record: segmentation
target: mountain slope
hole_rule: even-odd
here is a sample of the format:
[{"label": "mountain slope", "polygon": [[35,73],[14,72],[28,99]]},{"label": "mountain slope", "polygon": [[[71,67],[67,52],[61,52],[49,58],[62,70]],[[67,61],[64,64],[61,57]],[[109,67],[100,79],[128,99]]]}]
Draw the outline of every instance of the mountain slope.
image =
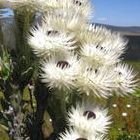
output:
[{"label": "mountain slope", "polygon": [[110,30],[119,32],[124,35],[133,35],[140,36],[140,26],[124,26],[126,27],[120,26],[116,26],[103,24],[95,23],[95,25],[102,26],[106,27],[107,29],[111,29]]}]

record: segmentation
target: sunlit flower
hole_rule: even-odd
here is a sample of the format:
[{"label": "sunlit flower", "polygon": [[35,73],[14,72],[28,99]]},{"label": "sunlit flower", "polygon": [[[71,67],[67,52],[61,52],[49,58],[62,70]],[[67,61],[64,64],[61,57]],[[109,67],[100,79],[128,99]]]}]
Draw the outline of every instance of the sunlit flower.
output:
[{"label": "sunlit flower", "polygon": [[[33,12],[39,11],[45,13],[49,12],[47,11],[52,11],[56,9],[60,9],[62,8],[66,10],[69,9],[69,12],[73,11],[73,12],[77,13],[81,16],[85,18],[91,17],[91,16],[93,12],[92,13],[91,3],[90,5],[89,0],[1,0],[0,3],[5,4],[8,6],[9,6],[16,9],[21,10],[22,8],[29,11],[35,11]],[[8,5],[6,4],[9,3]]]},{"label": "sunlit flower", "polygon": [[131,105],[129,104],[126,105],[127,108],[131,108]]},{"label": "sunlit flower", "polygon": [[69,130],[67,130],[61,134],[60,133],[60,137],[59,140],[77,140],[81,138],[81,139],[86,140],[87,140],[87,138],[80,135],[78,132],[71,129],[72,130],[67,131]]},{"label": "sunlit flower", "polygon": [[119,62],[119,58],[117,54],[115,52],[106,50],[106,49],[101,46],[93,44],[86,44],[82,46],[81,51],[82,59],[87,63],[91,64],[95,66],[104,66],[108,65],[107,66],[115,64],[118,62]]},{"label": "sunlit flower", "polygon": [[85,133],[80,133],[74,129],[70,129],[69,131],[67,130],[64,131],[66,132],[61,133],[59,139],[60,140],[107,140],[103,137],[105,136],[100,135],[96,135],[98,136],[92,134],[87,136],[87,134]]},{"label": "sunlit flower", "polygon": [[77,87],[79,92],[82,93],[86,93],[89,97],[89,95],[91,96],[102,97],[106,98],[106,97],[110,96],[110,94],[115,85],[114,80],[114,73],[112,73],[109,69],[103,68],[95,69],[97,68],[91,67],[85,67],[83,71],[79,73],[77,77],[76,84]]},{"label": "sunlit flower", "polygon": [[77,57],[73,56],[61,57],[60,56],[58,57],[54,56],[56,57],[52,57],[48,60],[42,63],[42,68],[43,74],[41,74],[41,78],[43,83],[46,83],[48,87],[53,88],[57,88],[61,90],[61,89],[65,90],[66,89],[70,89],[75,86],[75,83],[74,83],[76,75],[77,75],[79,70],[79,66],[78,62]]},{"label": "sunlit flower", "polygon": [[119,128],[117,129],[120,131],[123,129]]},{"label": "sunlit flower", "polygon": [[28,41],[33,50],[36,55],[40,57],[41,56],[45,56],[47,57],[53,54],[58,53],[66,53],[64,52],[72,50],[76,48],[76,46],[74,45],[76,41],[74,39],[74,35],[72,33],[68,33],[62,30],[56,29],[52,26],[51,28],[47,23],[43,22],[43,23],[40,27],[38,24],[38,27],[31,30],[31,35],[29,35],[29,37]]},{"label": "sunlit flower", "polygon": [[123,112],[122,115],[123,117],[127,117],[128,114],[125,112]]},{"label": "sunlit flower", "polygon": [[78,132],[82,134],[86,134],[88,136],[92,135],[97,136],[99,134],[106,134],[107,131],[111,122],[110,121],[111,117],[106,115],[108,114],[108,113],[107,109],[102,109],[104,108],[97,107],[92,104],[85,104],[83,103],[82,105],[80,104],[75,107],[77,108],[72,107],[68,114],[68,123],[69,125],[74,127]]},{"label": "sunlit flower", "polygon": [[137,87],[137,82],[139,82],[135,79],[136,75],[133,71],[133,69],[127,65],[125,64],[118,64],[115,68],[114,70],[116,74],[115,73],[116,77],[116,81],[115,79],[116,87],[116,94],[123,95],[127,95],[129,93],[133,93]]},{"label": "sunlit flower", "polygon": [[96,47],[97,45],[101,48],[107,52],[109,52],[113,54],[114,53],[117,57],[118,58],[123,54],[126,49],[125,47],[127,43],[127,40],[124,38],[118,33],[116,33],[112,32],[104,27],[91,24],[91,25],[84,26],[86,27],[80,31],[82,32],[80,32],[78,37],[82,44],[95,44]]},{"label": "sunlit flower", "polygon": [[115,108],[117,107],[117,104],[115,104],[111,105]]},{"label": "sunlit flower", "polygon": [[66,9],[72,9],[69,11],[74,11],[75,13],[79,13],[79,15],[86,17],[86,18],[91,16],[93,13],[93,9],[92,11],[91,5],[89,1],[90,0],[58,0],[59,6],[60,7],[62,7]]}]

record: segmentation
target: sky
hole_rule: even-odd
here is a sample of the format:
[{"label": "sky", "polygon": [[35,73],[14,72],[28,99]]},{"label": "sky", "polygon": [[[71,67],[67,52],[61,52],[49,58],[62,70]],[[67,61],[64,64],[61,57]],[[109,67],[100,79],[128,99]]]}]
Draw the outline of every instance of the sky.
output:
[{"label": "sky", "polygon": [[140,0],[91,0],[91,2],[94,8],[93,22],[108,24],[112,25],[123,26],[140,26]]},{"label": "sky", "polygon": [[5,18],[10,17],[14,15],[13,11],[9,8],[3,8],[5,9],[0,9],[0,19],[3,18]]},{"label": "sky", "polygon": [[[140,26],[140,0],[90,0],[94,10],[94,12],[92,20],[94,22],[106,24],[120,26]],[[14,13],[13,12],[9,10],[9,13],[5,14],[6,16],[10,16]],[[2,16],[0,12],[0,14],[0,19]]]}]

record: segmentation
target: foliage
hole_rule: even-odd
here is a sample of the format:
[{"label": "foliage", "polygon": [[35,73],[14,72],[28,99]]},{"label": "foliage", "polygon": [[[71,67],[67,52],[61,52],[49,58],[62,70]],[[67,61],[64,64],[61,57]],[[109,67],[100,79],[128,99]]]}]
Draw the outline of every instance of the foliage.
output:
[{"label": "foliage", "polygon": [[140,138],[140,134],[131,134],[124,132],[122,133],[118,136],[116,140],[139,140]]}]

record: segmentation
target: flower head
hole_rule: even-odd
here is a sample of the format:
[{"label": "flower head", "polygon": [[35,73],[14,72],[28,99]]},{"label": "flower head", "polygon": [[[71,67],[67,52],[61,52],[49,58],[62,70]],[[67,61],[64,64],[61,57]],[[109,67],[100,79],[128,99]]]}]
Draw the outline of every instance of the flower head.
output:
[{"label": "flower head", "polygon": [[87,18],[91,16],[92,12],[92,10],[89,0],[57,0],[59,1],[58,4],[59,2],[59,7],[62,7],[66,9],[69,9],[69,11],[74,11],[74,12],[79,14],[81,16],[85,18]]},{"label": "flower head", "polygon": [[115,90],[117,94],[122,95],[127,95],[129,93],[133,93],[135,90],[137,86],[137,82],[139,82],[135,79],[136,75],[135,73],[134,73],[132,68],[125,64],[119,64],[115,67],[114,71],[116,76],[115,80],[116,88]]},{"label": "flower head", "polygon": [[74,32],[72,33],[77,34],[78,31],[78,34],[80,30],[85,27],[87,20],[77,12],[74,9],[70,8],[65,8],[61,7],[63,8],[59,8],[52,10],[48,11],[46,15],[45,13],[45,19],[47,22],[48,20],[50,24],[56,26],[54,27],[60,28],[66,30],[70,32]]},{"label": "flower head", "polygon": [[45,20],[40,27],[38,24],[38,27],[31,30],[31,35],[29,35],[29,37],[28,41],[32,48],[35,54],[40,57],[41,56],[45,56],[47,57],[57,53],[66,53],[64,52],[72,50],[76,48],[75,43],[74,35],[65,31],[54,27],[53,25],[47,24],[49,21],[46,24]]},{"label": "flower head", "polygon": [[77,57],[73,56],[60,57],[54,56],[42,63],[42,69],[44,73],[40,75],[43,83],[47,83],[50,88],[57,88],[61,90],[61,89],[65,90],[66,89],[70,89],[74,87],[75,85],[75,78],[78,73],[79,69],[79,65],[78,62]]},{"label": "flower head", "polygon": [[110,94],[115,85],[114,84],[114,73],[110,72],[112,71],[103,67],[97,69],[93,67],[88,66],[90,67],[85,67],[83,71],[82,69],[81,71],[78,75],[77,77],[76,84],[77,87],[79,92],[83,93],[87,93],[86,94],[91,96],[102,97],[106,98],[106,97],[110,96]]},{"label": "flower head", "polygon": [[75,130],[75,129],[71,129],[68,131],[69,130],[65,130],[65,132],[61,133],[59,137],[59,140],[105,140],[104,136],[100,135],[102,136],[96,136],[91,134],[91,135],[86,136],[86,133],[82,133],[82,134]]},{"label": "flower head", "polygon": [[109,66],[115,64],[120,61],[119,58],[118,54],[112,51],[110,51],[101,46],[93,44],[84,44],[81,48],[81,52],[82,58],[85,62],[95,66],[97,67],[102,66]]},{"label": "flower head", "polygon": [[85,136],[89,136],[92,135],[97,136],[102,134],[106,134],[107,130],[109,127],[111,117],[106,115],[108,114],[108,111],[105,109],[103,109],[92,104],[87,104],[83,103],[82,105],[80,104],[75,107],[77,108],[72,107],[68,114],[68,122],[69,126],[73,126],[80,134],[85,134]]},{"label": "flower head", "polygon": [[100,26],[92,25],[94,24],[88,25],[88,23],[86,27],[81,30],[81,32],[80,32],[78,37],[82,44],[95,44],[93,45],[98,46],[107,52],[113,53],[114,54],[119,57],[124,53],[126,44],[127,44],[127,40],[122,37],[119,33],[116,33],[112,32],[104,27]]}]

